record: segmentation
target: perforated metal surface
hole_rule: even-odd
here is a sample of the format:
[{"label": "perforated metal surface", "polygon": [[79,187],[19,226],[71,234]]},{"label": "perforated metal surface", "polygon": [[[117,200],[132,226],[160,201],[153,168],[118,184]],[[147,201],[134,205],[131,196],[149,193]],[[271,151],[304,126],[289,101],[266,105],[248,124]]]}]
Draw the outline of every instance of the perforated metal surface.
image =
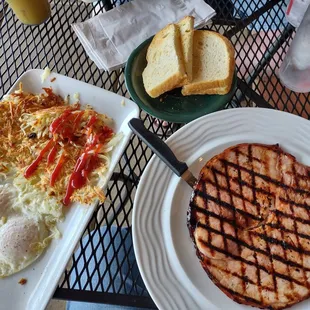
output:
[{"label": "perforated metal surface", "polygon": [[[134,305],[142,307],[155,307],[147,292],[137,284],[142,281],[140,277],[133,280],[129,286],[126,279],[131,278],[137,268],[132,247],[126,248],[125,240],[131,237],[131,216],[134,197],[139,180],[152,153],[137,137],[132,137],[119,163],[107,189],[107,202],[98,208],[84,234],[85,238],[77,247],[77,251],[72,257],[55,293],[56,298],[127,305]],[[228,107],[258,106],[275,108],[291,112],[309,118],[310,111],[308,107],[309,95],[293,93],[282,86],[277,77],[277,72],[294,33],[294,29],[285,22],[284,13],[286,8],[285,1],[275,1],[227,0],[213,1],[209,0],[208,3],[216,9],[217,15],[206,28],[224,33],[235,45],[238,76],[238,88]],[[0,55],[0,97],[7,92],[16,79],[25,71],[31,68],[43,68],[47,65],[54,71],[115,92],[129,98],[124,82],[123,69],[109,73],[98,70],[86,54],[70,25],[75,22],[82,21],[126,1],[101,1],[95,4],[86,4],[77,0],[51,0],[52,16],[45,24],[37,26],[26,26],[20,23],[4,1],[0,0],[0,40],[1,44]],[[179,129],[181,125],[163,123],[141,112],[141,117],[145,122],[145,126],[165,139]],[[129,270],[126,275],[121,272],[124,266]],[[95,271],[90,269],[90,265],[96,265]],[[94,234],[101,236],[95,241]],[[125,253],[125,257],[121,258],[120,252]],[[121,227],[129,227],[125,232]],[[103,232],[100,226],[106,226]]]}]

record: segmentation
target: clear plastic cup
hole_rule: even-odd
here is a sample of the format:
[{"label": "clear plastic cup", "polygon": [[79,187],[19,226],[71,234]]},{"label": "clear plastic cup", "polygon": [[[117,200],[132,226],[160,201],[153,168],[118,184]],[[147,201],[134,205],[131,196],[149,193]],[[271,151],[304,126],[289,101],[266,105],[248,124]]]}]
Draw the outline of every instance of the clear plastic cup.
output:
[{"label": "clear plastic cup", "polygon": [[310,92],[310,6],[309,6],[297,31],[289,49],[279,70],[279,77],[283,85],[290,89],[294,91],[303,93]]},{"label": "clear plastic cup", "polygon": [[37,25],[42,23],[49,18],[51,14],[50,5],[48,0],[6,0],[14,12],[17,18],[23,23],[29,25]]}]

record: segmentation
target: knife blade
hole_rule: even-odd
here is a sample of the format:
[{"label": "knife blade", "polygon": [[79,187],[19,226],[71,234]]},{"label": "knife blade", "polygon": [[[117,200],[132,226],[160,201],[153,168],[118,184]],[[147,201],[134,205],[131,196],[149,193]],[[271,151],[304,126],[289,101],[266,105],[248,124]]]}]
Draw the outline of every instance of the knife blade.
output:
[{"label": "knife blade", "polygon": [[197,179],[192,173],[190,170],[186,170],[181,176],[181,177],[190,187],[194,188],[195,184],[197,183]]}]

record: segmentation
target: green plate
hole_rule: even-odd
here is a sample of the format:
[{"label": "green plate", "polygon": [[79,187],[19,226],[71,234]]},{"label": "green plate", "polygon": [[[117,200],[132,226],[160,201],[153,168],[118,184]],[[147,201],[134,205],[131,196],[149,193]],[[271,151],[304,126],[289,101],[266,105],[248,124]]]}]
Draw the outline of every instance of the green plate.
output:
[{"label": "green plate", "polygon": [[237,82],[236,73],[235,73],[231,89],[229,93],[225,95],[201,95],[183,96],[181,93],[181,88],[176,89],[166,93],[157,98],[151,98],[145,91],[142,78],[142,73],[147,64],[146,59],[146,55],[147,49],[153,37],[151,37],[137,47],[130,56],[127,62],[125,70],[125,80],[127,88],[132,98],[140,107],[142,109],[151,115],[160,119],[176,123],[187,123],[206,114],[220,110],[230,101],[235,91]]}]

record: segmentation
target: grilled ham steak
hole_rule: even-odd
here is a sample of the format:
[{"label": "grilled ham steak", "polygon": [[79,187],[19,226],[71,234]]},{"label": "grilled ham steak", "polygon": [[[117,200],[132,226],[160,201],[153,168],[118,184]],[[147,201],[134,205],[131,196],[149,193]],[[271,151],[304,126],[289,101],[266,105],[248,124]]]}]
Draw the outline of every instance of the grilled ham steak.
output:
[{"label": "grilled ham steak", "polygon": [[310,297],[310,168],[297,162],[294,156],[286,153],[277,145],[241,144],[227,149],[210,160],[203,168],[191,199],[188,215],[188,226],[197,250],[197,254],[203,267],[213,282],[228,296],[237,302],[261,308],[283,309]]}]

